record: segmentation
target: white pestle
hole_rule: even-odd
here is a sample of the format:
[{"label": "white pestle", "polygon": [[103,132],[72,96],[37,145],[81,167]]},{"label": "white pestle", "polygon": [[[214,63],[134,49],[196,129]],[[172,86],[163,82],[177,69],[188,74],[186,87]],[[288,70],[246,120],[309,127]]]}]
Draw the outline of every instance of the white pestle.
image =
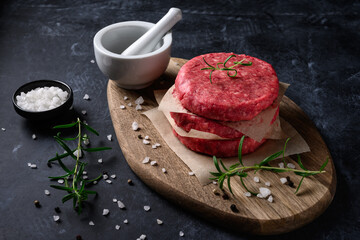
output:
[{"label": "white pestle", "polygon": [[160,20],[156,24],[156,25],[149,30],[142,36],[121,53],[121,55],[127,56],[144,54],[152,51],[160,40],[178,21],[182,19],[182,14],[180,9],[176,8],[171,8],[165,16]]}]

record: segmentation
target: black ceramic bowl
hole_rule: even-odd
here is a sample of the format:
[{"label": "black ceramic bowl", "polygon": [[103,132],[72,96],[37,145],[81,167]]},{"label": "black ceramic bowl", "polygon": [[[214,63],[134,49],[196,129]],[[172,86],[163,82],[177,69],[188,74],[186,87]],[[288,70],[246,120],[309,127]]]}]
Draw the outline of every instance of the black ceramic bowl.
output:
[{"label": "black ceramic bowl", "polygon": [[[69,85],[63,82],[55,80],[37,80],[25,84],[18,88],[15,92],[12,98],[14,108],[17,113],[23,117],[32,120],[48,120],[56,117],[69,111],[72,106],[73,102],[73,92]],[[31,111],[20,108],[17,104],[16,96],[20,95],[22,92],[26,93],[35,88],[40,87],[52,87],[50,86],[59,87],[64,91],[68,92],[68,97],[66,101],[61,105],[53,109],[44,111]]]}]

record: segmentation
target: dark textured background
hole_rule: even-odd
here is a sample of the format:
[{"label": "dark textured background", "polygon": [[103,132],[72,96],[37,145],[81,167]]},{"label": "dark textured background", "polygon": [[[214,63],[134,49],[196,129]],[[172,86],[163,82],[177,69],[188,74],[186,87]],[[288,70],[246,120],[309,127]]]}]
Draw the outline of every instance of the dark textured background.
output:
[{"label": "dark textured background", "polygon": [[[43,1],[23,0],[19,1],[0,1],[0,124],[6,131],[0,131],[0,239],[73,239],[79,234],[85,239],[135,239],[143,233],[150,239],[178,239],[180,230],[184,231],[186,239],[247,239],[253,237],[232,232],[208,223],[164,199],[142,183],[129,168],[116,141],[108,142],[106,138],[107,133],[115,136],[107,106],[106,93],[107,79],[91,61],[94,57],[92,42],[93,37],[98,30],[112,23],[130,20],[157,21],[173,6],[183,10],[183,20],[173,28],[173,43],[172,56],[186,58],[210,52],[229,51],[248,54],[266,60],[274,66],[280,80],[292,84],[286,94],[305,111],[318,128],[329,148],[336,166],[338,183],[334,200],[326,212],[312,223],[291,233],[264,239],[357,239],[360,233],[359,179],[360,157],[359,147],[360,63],[360,3],[353,1],[279,1],[203,1],[104,1]],[[11,103],[11,95],[21,84],[38,79],[58,79],[70,84],[74,91],[74,106],[77,111],[87,110],[86,121],[101,133],[101,137],[93,140],[94,145],[109,145],[113,147],[112,151],[94,154],[90,158],[89,172],[94,175],[104,170],[118,175],[111,186],[103,181],[93,188],[101,194],[89,203],[81,217],[72,211],[70,203],[63,205],[60,200],[63,193],[49,187],[50,182],[46,177],[62,173],[59,167],[48,168],[45,161],[60,149],[52,138],[54,132],[45,124],[35,124],[27,121],[16,114]],[[55,223],[52,219],[56,205],[61,207],[61,223]],[[121,212],[112,201],[113,196],[123,201],[128,208]],[[41,200],[42,208],[38,209],[32,204],[35,199]],[[111,210],[108,218],[101,215],[103,207]],[[27,162],[37,163],[38,169],[34,170],[27,167]],[[151,205],[151,212],[144,213],[143,205]],[[165,221],[161,227],[156,224],[156,217]],[[127,186],[127,178],[133,179],[135,186]],[[103,157],[104,164],[100,165],[95,162],[98,157]],[[90,95],[91,101],[81,99],[85,93]],[[44,196],[44,189],[51,190],[51,196]],[[113,228],[116,224],[122,225],[118,232]],[[34,141],[31,136],[34,132],[39,138]],[[89,220],[94,220],[95,226],[88,226]],[[126,217],[129,221],[128,226],[122,223]]]}]

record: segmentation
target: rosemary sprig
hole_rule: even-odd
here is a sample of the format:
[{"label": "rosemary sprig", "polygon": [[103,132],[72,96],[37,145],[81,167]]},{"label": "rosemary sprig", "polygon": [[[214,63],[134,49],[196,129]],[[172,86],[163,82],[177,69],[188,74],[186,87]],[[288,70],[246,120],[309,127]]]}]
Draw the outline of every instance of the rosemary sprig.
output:
[{"label": "rosemary sprig", "polygon": [[[238,65],[249,66],[253,65],[252,64],[252,62],[245,63],[243,62],[245,59],[240,60],[242,61],[237,62],[233,62],[234,65],[230,66],[231,67],[226,67],[226,63],[233,57],[236,57],[236,55],[232,54],[234,55],[230,55],[224,62],[220,62],[216,64],[216,67],[215,67],[211,65],[206,61],[204,57],[203,58],[204,62],[210,67],[202,68],[200,69],[203,70],[211,70],[209,76],[210,82],[212,85],[212,80],[211,78],[212,74],[215,70],[226,71],[227,71],[227,75],[230,77],[236,77],[237,75],[237,70],[233,68]],[[219,67],[219,65],[223,65],[223,67]],[[233,72],[233,74],[230,74],[230,72]]]},{"label": "rosemary sprig", "polygon": [[[57,152],[55,157],[48,160],[50,164],[56,160],[62,168],[66,173],[62,176],[48,177],[51,179],[56,180],[63,179],[66,186],[53,185],[49,185],[56,189],[66,191],[68,194],[63,197],[62,200],[63,203],[73,198],[73,207],[75,211],[76,209],[79,215],[82,211],[82,207],[83,201],[87,200],[89,194],[97,194],[96,191],[87,190],[85,187],[86,184],[99,180],[102,176],[102,173],[96,178],[91,180],[87,180],[83,179],[83,174],[85,167],[88,164],[80,160],[80,158],[84,152],[93,152],[107,150],[112,149],[108,147],[90,148],[85,148],[82,144],[83,141],[88,141],[89,137],[85,134],[82,134],[82,127],[83,127],[90,132],[98,136],[99,136],[99,133],[85,123],[81,122],[79,117],[76,122],[68,124],[55,126],[54,129],[76,128],[78,129],[78,133],[75,137],[71,138],[62,138],[59,131],[54,138],[59,144],[66,152],[60,155]],[[75,165],[71,170],[65,165],[61,159],[68,157],[71,156],[75,161]],[[65,142],[67,141],[77,141],[77,145],[76,149],[71,149]]]},{"label": "rosemary sprig", "polygon": [[[294,169],[286,167],[282,168],[269,166],[269,163],[274,160],[280,156],[285,152],[286,145],[289,140],[288,138],[286,142],[283,150],[275,153],[267,157],[259,163],[252,166],[244,166],[241,153],[242,149],[242,145],[245,137],[243,136],[240,141],[238,152],[238,159],[239,163],[237,163],[229,167],[229,169],[225,166],[221,159],[217,159],[214,155],[213,157],[213,161],[216,168],[218,172],[211,172],[209,173],[215,177],[209,178],[218,182],[220,189],[223,189],[223,183],[227,178],[227,183],[229,191],[233,194],[231,187],[230,182],[231,177],[238,176],[240,177],[240,181],[245,190],[256,196],[258,193],[249,190],[244,183],[243,178],[245,178],[249,175],[244,171],[253,170],[255,174],[257,171],[262,170],[276,172],[292,172],[302,177],[296,190],[294,194],[297,194],[303,182],[304,178],[310,176],[325,172],[324,169],[329,161],[328,157],[318,171],[311,171],[305,168],[301,161],[299,154],[298,156],[298,163],[301,169]],[[285,164],[284,158],[283,154],[283,160]]]}]

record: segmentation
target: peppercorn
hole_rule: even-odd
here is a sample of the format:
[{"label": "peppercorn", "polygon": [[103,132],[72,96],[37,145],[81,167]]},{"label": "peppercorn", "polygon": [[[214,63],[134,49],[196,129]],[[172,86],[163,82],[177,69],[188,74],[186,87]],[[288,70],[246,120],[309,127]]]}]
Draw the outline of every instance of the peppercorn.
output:
[{"label": "peppercorn", "polygon": [[140,134],[136,137],[138,137],[138,139],[143,139],[142,135]]},{"label": "peppercorn", "polygon": [[37,199],[36,201],[35,199],[34,204],[37,208],[40,208],[41,206],[39,201]]},{"label": "peppercorn", "polygon": [[76,238],[76,240],[82,240],[82,239],[81,235],[77,235]]},{"label": "peppercorn", "polygon": [[55,210],[56,213],[61,213],[61,211],[59,207],[56,207]]},{"label": "peppercorn", "polygon": [[52,166],[51,162],[48,162],[47,165],[50,169]]},{"label": "peppercorn", "polygon": [[221,195],[220,194],[217,190],[218,189],[213,189],[213,193],[217,196]]},{"label": "peppercorn", "polygon": [[230,207],[230,208],[234,213],[238,213],[239,211],[237,208],[235,204],[232,204]]},{"label": "peppercorn", "polygon": [[291,188],[295,188],[294,182],[290,180],[290,177],[288,176],[285,178],[287,179],[287,183]]},{"label": "peppercorn", "polygon": [[127,181],[129,185],[134,185],[131,179],[127,179],[129,180]]},{"label": "peppercorn", "polygon": [[228,200],[229,198],[229,196],[224,192],[222,196],[222,197],[224,200]]}]

